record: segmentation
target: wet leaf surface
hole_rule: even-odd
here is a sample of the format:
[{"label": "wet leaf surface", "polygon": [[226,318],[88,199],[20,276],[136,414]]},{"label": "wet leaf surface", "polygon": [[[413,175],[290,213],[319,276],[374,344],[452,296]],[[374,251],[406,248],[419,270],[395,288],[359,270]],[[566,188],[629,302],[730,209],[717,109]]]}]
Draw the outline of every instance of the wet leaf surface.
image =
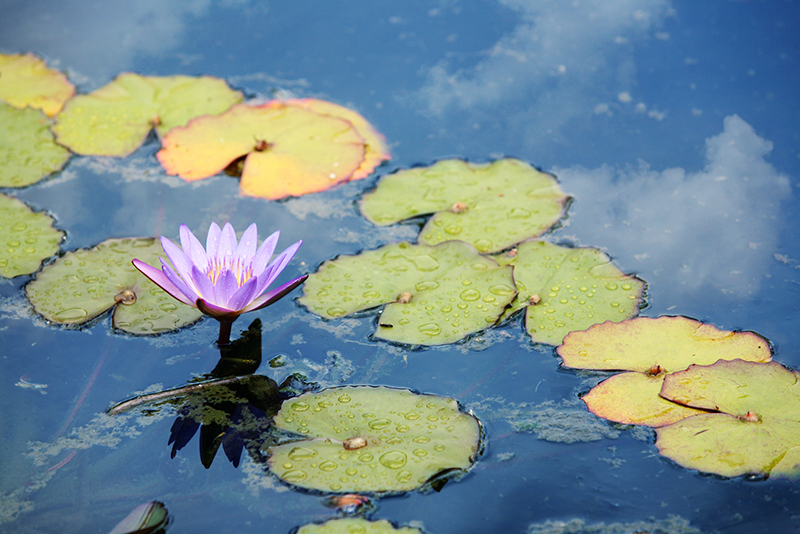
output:
[{"label": "wet leaf surface", "polygon": [[108,84],[87,95],[79,95],[70,100],[59,115],[53,129],[59,142],[79,154],[123,157],[132,153],[143,143],[149,133],[154,128],[161,138],[172,128],[185,125],[192,118],[208,114],[213,115],[221,113],[243,98],[242,94],[229,88],[223,80],[207,76],[193,77],[179,75],[163,77],[147,76],[124,72]]},{"label": "wet leaf surface", "polygon": [[321,524],[308,524],[299,528],[296,534],[390,534],[394,533],[405,534],[420,534],[420,530],[409,527],[396,528],[387,520],[371,521],[360,518],[341,518],[329,520]]},{"label": "wet leaf surface", "polygon": [[514,265],[514,277],[518,292],[517,298],[507,312],[507,316],[524,307],[526,311],[526,328],[534,342],[559,345],[568,333],[588,328],[593,325],[607,321],[623,321],[637,314],[643,298],[644,282],[633,276],[624,275],[601,250],[590,248],[574,248],[564,247],[537,240],[531,240],[520,244],[514,252],[493,256],[501,265]]},{"label": "wet leaf surface", "polygon": [[113,326],[122,331],[135,334],[157,334],[176,329],[196,321],[203,315],[196,309],[177,301],[141,274],[130,264],[133,257],[157,265],[159,256],[165,257],[161,244],[152,238],[124,238],[107,240],[91,248],[68,252],[46,267],[26,287],[26,295],[37,313],[53,323],[68,325],[82,325],[113,308]]},{"label": "wet leaf surface", "polygon": [[796,478],[800,477],[800,383],[798,374],[775,362],[751,362],[737,359],[732,361],[719,361],[711,365],[692,365],[688,369],[668,375],[665,379],[661,394],[672,401],[698,408],[720,412],[694,416],[657,429],[657,446],[660,453],[685,467],[724,476],[733,477],[747,474],[764,476]]},{"label": "wet leaf surface", "polygon": [[3,126],[0,130],[0,160],[3,164],[0,168],[0,187],[22,187],[30,185],[50,174],[61,169],[70,157],[70,151],[55,143],[53,135],[49,129],[51,122],[41,111],[34,109],[19,109],[0,101],[0,122]]},{"label": "wet leaf surface", "polygon": [[72,97],[75,91],[74,86],[62,72],[49,68],[41,58],[30,54],[0,54],[0,100],[4,101],[17,108],[23,108],[28,107],[38,109],[48,116],[52,117],[60,111],[67,100]]},{"label": "wet leaf surface", "polygon": [[451,240],[462,240],[470,243],[483,253],[500,251],[529,238],[541,235],[554,225],[564,214],[567,198],[553,176],[539,171],[523,161],[512,159],[501,159],[488,164],[475,164],[455,159],[438,161],[433,166],[408,169],[383,177],[374,191],[364,195],[360,203],[362,214],[369,220],[378,225],[389,225],[405,219],[433,213],[421,232],[419,242],[432,245]]},{"label": "wet leaf surface", "polygon": [[657,318],[637,318],[619,323],[605,323],[594,326],[585,331],[570,333],[557,350],[565,367],[606,370],[624,370],[633,371],[612,376],[592,389],[583,399],[590,411],[601,417],[620,423],[660,427],[703,412],[697,406],[687,406],[673,402],[659,395],[665,378],[670,373],[683,370],[693,364],[707,365],[720,360],[740,359],[762,362],[771,361],[771,350],[768,341],[755,333],[724,331],[690,318],[665,316]]},{"label": "wet leaf surface", "polygon": [[349,386],[305,394],[285,402],[275,419],[276,428],[302,435],[308,439],[270,447],[269,467],[284,482],[304,488],[337,493],[394,493],[410,491],[424,486],[432,477],[446,471],[454,475],[462,473],[471,467],[479,450],[480,440],[480,425],[473,416],[460,412],[456,401],[449,398],[414,393],[410,391],[383,387]]},{"label": "wet leaf surface", "polygon": [[386,304],[381,313],[375,335],[380,338],[403,343],[427,345],[450,343],[495,324],[515,294],[511,267],[500,267],[494,260],[479,255],[473,247],[461,241],[451,241],[436,246],[414,245],[404,242],[392,244],[354,256],[343,256],[323,263],[317,272],[309,276],[304,285],[304,294],[300,301],[311,311],[329,320]]},{"label": "wet leaf surface", "polygon": [[63,232],[53,227],[53,219],[47,214],[34,212],[25,204],[21,201],[5,195],[0,195],[0,235],[4,241],[0,245],[0,275],[5,278],[12,278],[20,275],[33,273],[38,269],[42,261],[56,253],[64,236]]},{"label": "wet leaf surface", "polygon": [[163,139],[163,149],[156,155],[168,173],[193,181],[216,175],[242,158],[240,190],[244,195],[274,199],[322,191],[341,183],[368,175],[377,164],[388,156],[378,134],[356,113],[327,102],[307,100],[269,101],[261,106],[237,105],[218,117],[200,117],[184,127],[173,131]]}]

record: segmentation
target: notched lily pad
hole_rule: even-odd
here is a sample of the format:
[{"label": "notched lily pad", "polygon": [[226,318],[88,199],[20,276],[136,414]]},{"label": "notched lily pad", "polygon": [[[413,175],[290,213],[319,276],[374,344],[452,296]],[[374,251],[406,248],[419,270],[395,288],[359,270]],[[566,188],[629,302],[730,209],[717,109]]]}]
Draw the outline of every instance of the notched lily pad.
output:
[{"label": "notched lily pad", "polygon": [[559,345],[569,332],[586,329],[595,324],[607,321],[623,321],[637,314],[643,298],[644,282],[633,276],[623,274],[601,250],[590,248],[572,248],[554,245],[543,241],[531,240],[520,244],[516,250],[492,257],[501,264],[514,266],[514,276],[518,293],[517,298],[507,312],[506,317],[522,308],[526,309],[526,328],[534,342]]},{"label": "notched lily pad", "polygon": [[523,161],[507,158],[484,164],[475,164],[455,159],[440,161],[429,167],[419,167],[405,170],[383,177],[374,191],[364,195],[360,205],[362,213],[368,220],[379,225],[389,225],[408,218],[434,213],[420,233],[419,242],[432,245],[451,240],[461,240],[470,243],[483,253],[500,251],[529,238],[541,235],[554,225],[564,214],[568,196],[564,194],[553,176],[539,171]]},{"label": "notched lily pad", "polygon": [[420,530],[409,527],[395,528],[388,520],[371,521],[360,518],[341,518],[329,520],[321,524],[308,524],[299,528],[296,534],[421,534]]},{"label": "notched lily pad", "polygon": [[64,236],[63,232],[53,227],[53,219],[47,214],[34,212],[20,200],[4,195],[0,195],[0,235],[4,241],[0,245],[0,276],[7,278],[12,278],[20,275],[33,273],[38,269],[42,261],[56,253]]},{"label": "notched lily pad", "polygon": [[304,285],[304,294],[299,301],[311,311],[327,319],[340,317],[386,304],[381,313],[375,335],[380,338],[407,344],[433,345],[450,343],[495,324],[515,295],[512,268],[499,266],[494,260],[482,256],[469,244],[459,241],[450,241],[436,246],[414,245],[404,242],[391,244],[356,256],[343,256],[323,263],[317,272],[309,276]]},{"label": "notched lily pad", "polygon": [[196,309],[177,301],[141,274],[131,263],[132,258],[138,258],[147,263],[156,264],[159,256],[165,256],[160,243],[152,238],[125,238],[107,240],[91,248],[68,252],[46,267],[25,287],[26,295],[36,312],[52,323],[68,325],[82,325],[113,308],[113,327],[132,334],[157,334],[176,329],[198,320],[203,315]]},{"label": "notched lily pad", "polygon": [[305,394],[285,402],[274,421],[276,428],[305,436],[305,440],[269,447],[269,464],[270,470],[287,483],[304,488],[337,493],[397,493],[419,489],[435,477],[465,473],[472,465],[479,451],[481,435],[480,424],[474,416],[459,411],[456,400],[432,395],[416,394],[410,391],[383,387],[349,386]]},{"label": "notched lily pad", "polygon": [[692,365],[687,369],[667,376],[660,394],[670,400],[693,407],[716,412],[692,417],[657,429],[657,446],[660,453],[685,467],[729,477],[748,475],[800,478],[800,376],[776,362],[759,363],[736,359],[732,361],[719,361],[712,365]]},{"label": "notched lily pad", "polygon": [[241,104],[216,117],[200,117],[190,122],[186,127],[173,130],[163,140],[163,149],[156,155],[168,174],[177,175],[188,181],[194,181],[215,175],[238,164],[241,170],[232,170],[232,174],[241,175],[240,188],[244,195],[272,199],[277,199],[321,191],[355,178],[366,170],[368,156],[372,162],[385,156],[367,153],[373,149],[352,122],[342,117],[316,111],[319,105],[312,106],[306,101],[271,101],[259,106]]},{"label": "notched lily pad", "polygon": [[62,72],[49,68],[42,59],[32,54],[21,55],[17,54],[11,55],[0,54],[0,99],[17,108],[23,108],[28,107],[38,109],[48,116],[52,117],[61,111],[64,103],[74,95],[75,89],[73,85]]},{"label": "notched lily pad", "polygon": [[22,187],[30,185],[50,174],[61,169],[70,157],[70,152],[56,143],[50,129],[51,120],[37,109],[19,109],[4,102],[0,102],[0,139],[0,160],[3,164],[0,168],[0,187]]},{"label": "notched lily pad", "polygon": [[59,142],[79,154],[123,157],[132,153],[143,143],[149,133],[154,128],[161,138],[172,128],[185,125],[190,119],[202,115],[213,115],[221,113],[243,99],[242,92],[231,90],[223,80],[206,76],[199,77],[179,76],[160,77],[144,76],[132,73],[123,73],[107,85],[87,95],[79,95],[70,100],[59,115],[53,129]]},{"label": "notched lily pad", "polygon": [[582,398],[592,412],[601,417],[620,423],[657,427],[673,423],[687,417],[704,413],[699,407],[675,403],[659,395],[666,376],[670,373],[683,370],[693,364],[707,365],[720,360],[740,359],[761,362],[771,361],[771,349],[768,341],[755,333],[724,331],[690,318],[665,316],[657,318],[637,318],[617,323],[607,323],[596,325],[584,331],[571,333],[557,349],[565,367],[604,370],[620,370],[633,371],[612,376],[598,385]]}]

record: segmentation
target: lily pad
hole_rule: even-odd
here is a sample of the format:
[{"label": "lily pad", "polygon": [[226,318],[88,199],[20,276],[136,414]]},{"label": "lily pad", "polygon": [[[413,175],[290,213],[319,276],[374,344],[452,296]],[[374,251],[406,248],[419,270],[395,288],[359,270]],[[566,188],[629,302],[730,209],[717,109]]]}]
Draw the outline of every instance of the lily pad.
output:
[{"label": "lily pad", "polygon": [[429,167],[419,167],[405,170],[383,177],[374,191],[364,195],[360,205],[362,213],[368,220],[379,225],[389,225],[405,219],[434,213],[420,233],[419,242],[432,245],[451,240],[462,240],[472,244],[482,253],[500,251],[529,238],[541,235],[563,217],[568,196],[563,194],[554,176],[539,171],[523,161],[507,158],[484,164],[476,164],[456,159],[440,161]]},{"label": "lily pad", "polygon": [[294,105],[290,102],[271,101],[259,106],[241,104],[216,117],[200,117],[190,122],[186,127],[173,130],[163,140],[163,149],[156,155],[168,174],[177,175],[188,181],[200,180],[217,174],[233,163],[244,158],[241,174],[240,189],[244,195],[272,199],[277,199],[327,190],[335,185],[352,179],[364,163],[367,146],[365,139],[350,121],[314,111],[307,106]]},{"label": "lily pad", "polygon": [[345,256],[323,263],[317,272],[309,276],[304,285],[304,294],[299,301],[311,311],[327,319],[337,318],[386,304],[381,313],[375,335],[380,338],[401,343],[428,345],[451,343],[496,323],[515,295],[512,267],[501,267],[493,260],[482,256],[469,244],[459,241],[451,241],[434,246],[415,245],[405,242],[391,244],[356,256]]},{"label": "lily pad", "polygon": [[87,95],[79,95],[70,100],[59,115],[53,129],[59,142],[79,154],[123,157],[133,153],[144,141],[153,128],[161,138],[172,128],[185,125],[190,119],[202,115],[213,115],[221,113],[243,99],[242,92],[231,90],[223,80],[206,76],[199,77],[179,76],[159,77],[143,76],[132,73],[123,73],[110,83]]},{"label": "lily pad", "polygon": [[10,55],[0,54],[0,99],[17,108],[29,107],[41,110],[45,114],[51,117],[57,114],[62,108],[65,102],[74,95],[75,89],[73,85],[62,72],[49,68],[42,59],[32,54],[16,55]]},{"label": "lily pad", "polygon": [[38,269],[42,261],[56,253],[64,236],[63,232],[53,227],[53,219],[47,214],[34,212],[25,204],[21,201],[9,196],[0,194],[0,234],[3,238],[3,242],[0,248],[0,275],[6,278],[12,278],[17,276],[34,272]]},{"label": "lily pad", "polygon": [[643,298],[644,282],[634,276],[627,275],[621,272],[602,251],[592,248],[573,248],[554,245],[543,241],[528,240],[509,253],[493,256],[501,265],[514,265],[514,276],[518,293],[517,298],[507,312],[507,316],[524,307],[526,311],[526,328],[534,342],[559,345],[568,333],[588,328],[595,324],[607,321],[620,322],[637,314]]},{"label": "lily pad", "polygon": [[49,129],[51,122],[41,111],[34,109],[19,109],[0,101],[0,122],[3,126],[0,130],[0,161],[4,162],[0,169],[0,187],[22,187],[30,185],[50,174],[61,169],[70,157],[70,151],[55,143],[53,135]]},{"label": "lily pad", "polygon": [[371,521],[360,518],[340,518],[329,520],[321,524],[308,524],[299,528],[296,534],[409,534],[421,534],[420,530],[409,527],[395,528],[388,520]]},{"label": "lily pad", "polygon": [[637,318],[617,323],[606,323],[594,326],[585,331],[570,333],[556,352],[563,358],[564,367],[605,370],[622,370],[633,371],[612,376],[598,385],[582,398],[591,412],[606,419],[620,423],[660,427],[703,412],[698,409],[673,402],[659,395],[666,376],[670,373],[683,370],[693,364],[707,365],[720,360],[740,359],[758,362],[771,361],[771,349],[768,341],[755,333],[724,331],[690,318],[665,316],[657,318]]},{"label": "lily pad", "polygon": [[757,363],[738,360],[720,361],[710,366],[692,365],[688,369],[666,376],[661,394],[670,400],[696,408],[718,412],[695,416],[657,429],[657,446],[660,453],[685,467],[729,477],[748,475],[800,478],[800,376],[776,362]]},{"label": "lily pad", "polygon": [[36,312],[52,323],[68,325],[82,325],[113,308],[113,327],[132,334],[158,334],[182,327],[198,320],[203,315],[197,309],[179,302],[149,280],[132,266],[131,259],[137,258],[149,263],[155,263],[164,253],[160,243],[152,238],[124,238],[107,240],[91,248],[68,252],[46,267],[25,287],[26,295]]},{"label": "lily pad", "polygon": [[460,412],[456,401],[450,398],[419,394],[410,391],[384,387],[348,386],[303,395],[287,401],[273,421],[278,429],[302,435],[307,439],[270,447],[269,465],[272,472],[287,483],[304,488],[337,493],[400,493],[420,488],[438,475],[464,473],[474,462],[480,447],[481,432],[478,420],[471,415]]}]

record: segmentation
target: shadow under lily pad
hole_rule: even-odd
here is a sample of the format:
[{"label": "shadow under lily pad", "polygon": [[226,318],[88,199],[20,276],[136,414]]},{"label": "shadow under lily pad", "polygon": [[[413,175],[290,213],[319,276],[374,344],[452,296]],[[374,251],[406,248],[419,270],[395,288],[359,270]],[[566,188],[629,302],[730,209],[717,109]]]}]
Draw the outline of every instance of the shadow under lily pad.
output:
[{"label": "shadow under lily pad", "polygon": [[303,488],[336,493],[399,493],[421,488],[438,476],[452,476],[466,472],[473,464],[480,450],[481,438],[481,425],[474,416],[459,411],[457,403],[454,399],[384,387],[348,386],[302,395],[285,402],[274,421],[277,429],[305,436],[304,440],[268,447],[270,470],[287,483]]}]

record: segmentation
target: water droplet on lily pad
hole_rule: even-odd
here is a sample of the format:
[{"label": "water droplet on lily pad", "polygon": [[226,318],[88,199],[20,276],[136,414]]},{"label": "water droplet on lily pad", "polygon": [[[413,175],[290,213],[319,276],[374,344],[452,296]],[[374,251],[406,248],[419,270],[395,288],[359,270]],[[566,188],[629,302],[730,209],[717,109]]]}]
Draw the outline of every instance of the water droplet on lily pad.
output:
[{"label": "water droplet on lily pad", "polygon": [[[299,528],[296,534],[422,534],[420,530],[411,527],[395,528],[388,520],[371,521],[361,518],[340,518],[338,519],[333,519],[321,524],[307,524]],[[340,491],[338,488],[333,491]]]},{"label": "water droplet on lily pad", "polygon": [[[339,491],[349,493],[399,493],[419,488],[443,470],[454,476],[467,471],[472,465],[479,450],[481,435],[479,422],[471,415],[460,412],[455,400],[438,396],[417,394],[407,390],[382,387],[349,386],[304,394],[292,401],[287,401],[273,421],[279,430],[308,437],[302,440],[269,447],[269,467],[279,477],[290,484],[321,491],[331,491],[331,473],[336,473],[335,482],[340,485]],[[292,404],[300,401],[311,406],[324,402],[331,403],[331,409],[323,413],[292,410]],[[363,439],[364,444],[355,451],[348,451],[343,444],[357,438]],[[430,417],[448,421],[449,429],[430,427]],[[364,413],[374,414],[375,418],[363,418]],[[302,480],[297,472],[307,475]]]},{"label": "water droplet on lily pad", "polygon": [[53,220],[48,214],[33,212],[24,202],[9,196],[0,194],[0,235],[11,238],[15,241],[34,241],[25,250],[11,249],[0,247],[0,277],[11,278],[24,274],[30,274],[37,270],[43,260],[53,255],[57,252],[64,235],[62,232],[53,228]]}]

